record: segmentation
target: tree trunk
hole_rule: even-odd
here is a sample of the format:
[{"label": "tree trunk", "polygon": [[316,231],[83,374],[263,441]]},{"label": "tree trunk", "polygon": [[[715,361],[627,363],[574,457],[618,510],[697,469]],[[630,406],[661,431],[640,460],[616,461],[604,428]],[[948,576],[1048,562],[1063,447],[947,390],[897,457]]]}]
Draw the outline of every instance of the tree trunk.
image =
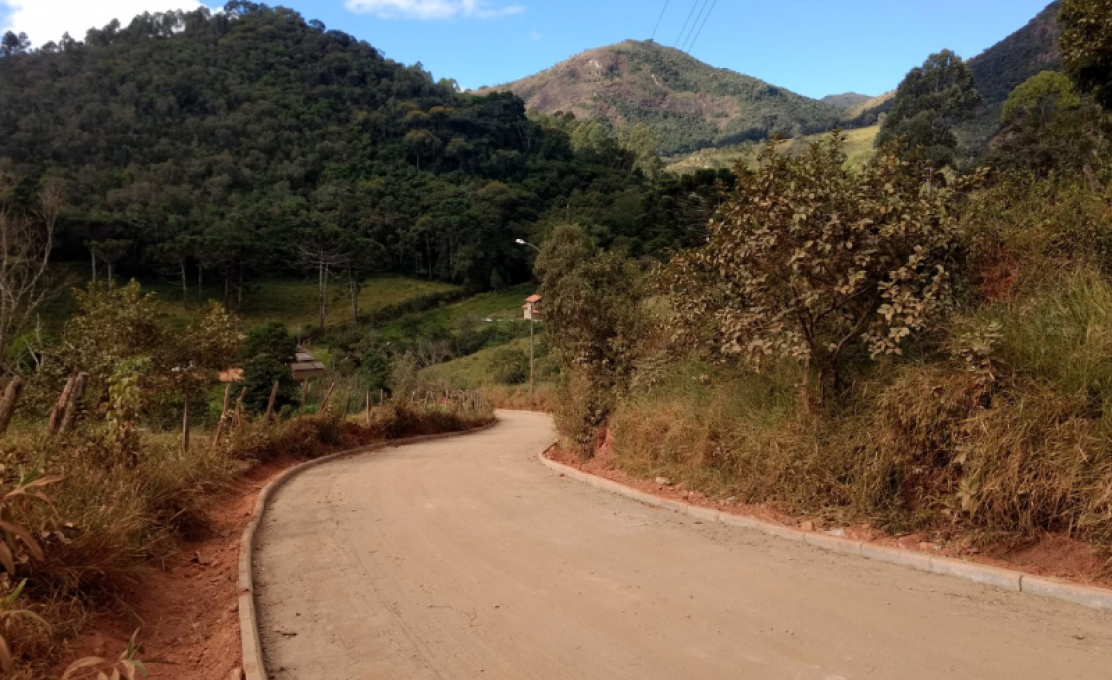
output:
[{"label": "tree trunk", "polygon": [[83,372],[78,374],[75,382],[73,391],[70,396],[64,416],[59,429],[59,434],[64,434],[72,428],[76,419],[77,412],[89,378],[89,374]]},{"label": "tree trunk", "polygon": [[69,402],[70,396],[74,389],[76,378],[72,376],[67,382],[49,417],[47,431],[48,437],[57,434]]},{"label": "tree trunk", "polygon": [[24,381],[20,378],[16,377],[9,382],[0,401],[0,435],[4,434],[9,426],[24,385]]},{"label": "tree trunk", "polygon": [[92,283],[95,284],[97,283],[97,261],[95,249],[90,248],[91,261],[92,269]]},{"label": "tree trunk", "polygon": [[203,306],[204,302],[203,291],[203,268],[198,262],[197,269],[198,293],[198,302],[199,306]]},{"label": "tree trunk", "polygon": [[114,290],[114,264],[110,259],[107,263],[107,267],[108,287],[109,291]]}]

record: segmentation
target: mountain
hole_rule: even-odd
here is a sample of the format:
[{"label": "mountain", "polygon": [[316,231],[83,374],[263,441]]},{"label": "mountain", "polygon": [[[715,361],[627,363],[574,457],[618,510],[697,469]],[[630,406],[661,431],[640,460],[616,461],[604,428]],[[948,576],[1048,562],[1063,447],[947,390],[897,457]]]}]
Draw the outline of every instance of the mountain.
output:
[{"label": "mountain", "polygon": [[832,105],[842,109],[848,109],[873,99],[872,96],[855,93],[843,93],[845,94],[831,95],[822,98],[821,101]]},{"label": "mountain", "polygon": [[[116,21],[86,38],[0,58],[0,181],[12,173],[22,180],[13,197],[24,202],[41,182],[60,180],[66,191],[58,258],[90,262],[90,250],[121,273],[200,278],[239,286],[246,276],[294,273],[312,258],[338,252],[361,253],[354,266],[436,278],[478,288],[530,277],[528,254],[513,239],[530,237],[532,224],[579,209],[572,191],[591,196],[591,224],[633,232],[633,218],[612,209],[625,189],[642,190],[632,154],[608,148],[588,156],[573,152],[568,134],[527,119],[524,103],[509,93],[482,97],[460,92],[448,81],[434,81],[424,69],[393,62],[372,46],[287,9],[232,2],[226,12],[197,11],[139,15],[125,27]],[[7,209],[8,192],[0,191],[0,212]]]},{"label": "mountain", "polygon": [[661,153],[669,156],[711,146],[722,146],[766,138],[773,133],[797,137],[836,127],[843,111],[837,106],[802,96],[763,81],[725,69],[714,68],[678,50],[651,41],[630,41],[588,51],[528,78],[480,91],[485,92],[509,90],[525,100],[528,109],[544,113],[572,112],[579,118],[604,117],[617,124],[630,125],[643,122],[661,138]]},{"label": "mountain", "polygon": [[1061,65],[1058,47],[1058,39],[1061,31],[1057,21],[1060,3],[1056,1],[1048,6],[1026,25],[1000,42],[968,61],[983,100],[982,106],[972,121],[962,126],[959,131],[966,143],[979,146],[985,143],[998,127],[1003,105],[1010,93],[1029,78],[1044,70],[1060,71]]}]

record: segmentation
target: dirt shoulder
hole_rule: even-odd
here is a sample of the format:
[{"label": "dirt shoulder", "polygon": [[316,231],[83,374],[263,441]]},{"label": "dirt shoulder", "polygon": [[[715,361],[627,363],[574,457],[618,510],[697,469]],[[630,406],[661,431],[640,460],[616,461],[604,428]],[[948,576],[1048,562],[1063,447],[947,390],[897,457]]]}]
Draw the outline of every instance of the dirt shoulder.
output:
[{"label": "dirt shoulder", "polygon": [[605,446],[600,448],[600,454],[585,463],[571,452],[557,446],[548,450],[545,455],[558,462],[657,496],[734,514],[754,517],[804,531],[842,536],[879,545],[945,556],[997,567],[1017,569],[1033,575],[1063,578],[1085,584],[1112,588],[1112,565],[1089,544],[1064,535],[1046,534],[1035,541],[1019,546],[1000,544],[985,548],[973,548],[971,541],[953,538],[943,533],[919,533],[892,535],[868,525],[838,526],[824,523],[822,519],[790,515],[768,507],[713,499],[699,492],[685,489],[682,484],[673,484],[637,478],[615,467]]},{"label": "dirt shoulder", "polygon": [[284,457],[257,466],[245,472],[228,492],[214,502],[206,538],[183,543],[179,553],[162,565],[152,565],[136,588],[121,594],[121,601],[114,612],[98,616],[87,626],[67,660],[88,656],[114,658],[125,648],[132,633],[138,629],[145,657],[166,660],[173,665],[150,665],[150,677],[180,680],[223,680],[240,677],[242,651],[238,615],[238,563],[241,534],[252,516],[258,495],[269,482],[284,471],[302,462],[291,457]]}]

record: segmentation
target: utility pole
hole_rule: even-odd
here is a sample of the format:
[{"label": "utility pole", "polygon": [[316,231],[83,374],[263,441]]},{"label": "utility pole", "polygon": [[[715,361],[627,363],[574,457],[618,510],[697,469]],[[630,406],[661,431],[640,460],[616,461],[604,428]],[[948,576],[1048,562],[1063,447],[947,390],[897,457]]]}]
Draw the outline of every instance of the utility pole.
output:
[{"label": "utility pole", "polygon": [[532,302],[530,305],[530,316],[529,320],[530,326],[530,402],[533,403],[534,395],[534,330],[535,322],[534,318],[535,314],[535,308]]}]

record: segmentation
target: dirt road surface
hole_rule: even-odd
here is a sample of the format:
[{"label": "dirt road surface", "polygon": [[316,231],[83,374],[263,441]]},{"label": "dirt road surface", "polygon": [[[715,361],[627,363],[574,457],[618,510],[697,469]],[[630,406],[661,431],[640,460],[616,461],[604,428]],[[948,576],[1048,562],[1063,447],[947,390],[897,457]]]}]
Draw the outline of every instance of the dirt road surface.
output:
[{"label": "dirt road surface", "polygon": [[553,438],[551,420],[541,415],[502,412],[499,426],[480,434],[400,448],[326,464],[300,475],[275,496],[261,531],[255,564],[260,624],[270,677],[280,680],[411,680],[444,679],[596,680],[929,679],[1087,680],[1112,678],[1112,615],[849,556],[843,556],[637,504],[560,476],[542,466],[535,457]]}]

